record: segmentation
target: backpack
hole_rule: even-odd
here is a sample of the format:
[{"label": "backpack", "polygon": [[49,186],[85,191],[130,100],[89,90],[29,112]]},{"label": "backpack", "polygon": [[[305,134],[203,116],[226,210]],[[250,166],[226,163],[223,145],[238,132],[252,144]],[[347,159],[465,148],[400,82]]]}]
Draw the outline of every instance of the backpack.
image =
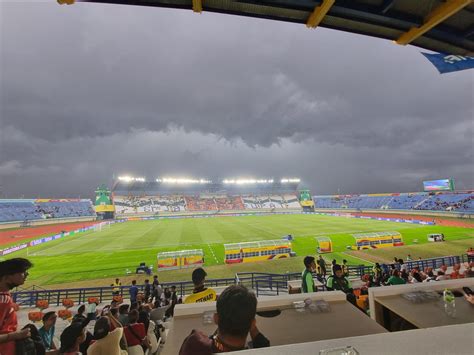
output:
[{"label": "backpack", "polygon": [[37,355],[35,342],[30,338],[29,337],[24,339],[18,340],[15,343],[16,351],[16,355]]}]

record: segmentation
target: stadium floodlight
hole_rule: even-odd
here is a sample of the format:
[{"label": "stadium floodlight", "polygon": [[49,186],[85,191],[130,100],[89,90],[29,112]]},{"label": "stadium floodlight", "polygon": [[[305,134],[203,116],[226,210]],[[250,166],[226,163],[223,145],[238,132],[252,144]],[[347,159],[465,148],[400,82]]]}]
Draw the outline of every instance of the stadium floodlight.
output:
[{"label": "stadium floodlight", "polygon": [[273,183],[273,179],[229,179],[225,179],[221,182],[224,184],[234,184],[238,185],[253,184],[269,184]]},{"label": "stadium floodlight", "polygon": [[141,177],[122,176],[121,176],[119,176],[118,179],[119,181],[128,182],[144,182],[146,181],[145,178]]},{"label": "stadium floodlight", "polygon": [[300,181],[300,179],[298,178],[290,178],[288,179],[281,179],[281,181],[279,182],[284,183],[299,183]]},{"label": "stadium floodlight", "polygon": [[160,179],[156,179],[156,182],[174,184],[208,184],[213,182],[211,180],[201,179],[181,178],[164,178]]}]

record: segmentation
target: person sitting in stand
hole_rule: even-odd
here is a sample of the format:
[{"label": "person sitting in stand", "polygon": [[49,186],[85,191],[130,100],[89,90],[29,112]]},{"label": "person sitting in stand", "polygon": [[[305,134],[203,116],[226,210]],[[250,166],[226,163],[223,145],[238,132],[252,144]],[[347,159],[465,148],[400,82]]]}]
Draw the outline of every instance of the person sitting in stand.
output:
[{"label": "person sitting in stand", "polygon": [[356,298],[354,294],[353,295],[353,290],[349,279],[344,276],[341,265],[336,264],[333,266],[334,274],[329,276],[326,283],[326,287],[328,291],[338,290],[344,292],[346,295],[346,299],[350,302],[356,305]]},{"label": "person sitting in stand", "polygon": [[129,311],[129,305],[127,304],[121,304],[118,309],[119,315],[118,317],[118,321],[124,326],[128,325],[129,323],[128,313]]},{"label": "person sitting in stand", "polygon": [[56,346],[53,340],[55,332],[55,327],[57,316],[53,310],[49,312],[45,313],[42,319],[44,325],[39,329],[39,333],[46,350],[57,350]]},{"label": "person sitting in stand", "polygon": [[81,322],[86,320],[88,318],[84,315],[86,308],[84,304],[80,306],[79,305],[77,312],[77,314],[75,314],[72,320],[74,322]]},{"label": "person sitting in stand", "polygon": [[191,303],[210,302],[215,301],[217,297],[216,292],[210,288],[206,288],[204,283],[206,278],[207,274],[203,268],[196,268],[192,274],[192,279],[194,286],[193,294],[186,297],[185,301],[183,302],[187,304]]},{"label": "person sitting in stand", "polygon": [[315,287],[312,273],[313,273],[316,267],[315,262],[315,258],[311,256],[306,256],[304,259],[304,264],[305,268],[302,273],[302,284],[301,288],[303,293],[317,292]]},{"label": "person sitting in stand", "polygon": [[388,285],[393,285],[406,284],[406,280],[401,277],[400,278],[400,273],[398,270],[394,270],[394,271],[386,283]]},{"label": "person sitting in stand", "polygon": [[231,285],[224,290],[217,300],[216,305],[216,312],[214,315],[214,321],[218,327],[216,331],[213,335],[209,336],[202,332],[194,329],[188,337],[184,340],[178,355],[205,355],[242,350],[247,348],[247,338],[249,334],[252,340],[251,348],[261,348],[270,346],[270,342],[258,329],[256,325],[256,318],[257,299],[254,293],[250,291],[245,287],[240,285]]},{"label": "person sitting in stand", "polygon": [[84,343],[86,339],[86,335],[85,328],[90,321],[86,319],[80,323],[79,321],[73,322],[69,326],[65,328],[60,337],[61,344],[59,353],[62,355],[81,355],[80,346]]},{"label": "person sitting in stand", "polygon": [[150,345],[145,328],[145,325],[142,323],[138,323],[139,313],[136,309],[129,312],[129,325],[124,328],[124,331],[127,343],[128,349],[128,354],[144,354],[144,351],[150,347]]}]

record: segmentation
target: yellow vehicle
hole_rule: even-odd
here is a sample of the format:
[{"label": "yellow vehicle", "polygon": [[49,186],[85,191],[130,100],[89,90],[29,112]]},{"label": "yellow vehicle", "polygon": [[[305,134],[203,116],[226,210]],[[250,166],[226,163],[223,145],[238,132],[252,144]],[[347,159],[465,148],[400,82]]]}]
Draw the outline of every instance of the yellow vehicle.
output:
[{"label": "yellow vehicle", "polygon": [[284,240],[265,240],[267,241],[246,242],[240,243],[224,244],[225,254],[225,263],[229,264],[238,263],[244,263],[277,259],[291,257],[291,242]]}]

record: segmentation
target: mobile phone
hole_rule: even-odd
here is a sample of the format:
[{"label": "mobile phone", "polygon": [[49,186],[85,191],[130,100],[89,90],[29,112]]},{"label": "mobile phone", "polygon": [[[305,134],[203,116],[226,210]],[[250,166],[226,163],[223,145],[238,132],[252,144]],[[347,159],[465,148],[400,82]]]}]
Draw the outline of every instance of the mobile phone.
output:
[{"label": "mobile phone", "polygon": [[470,288],[466,286],[467,287],[463,287],[463,292],[464,290],[465,294],[469,296],[474,294],[474,293]]}]

